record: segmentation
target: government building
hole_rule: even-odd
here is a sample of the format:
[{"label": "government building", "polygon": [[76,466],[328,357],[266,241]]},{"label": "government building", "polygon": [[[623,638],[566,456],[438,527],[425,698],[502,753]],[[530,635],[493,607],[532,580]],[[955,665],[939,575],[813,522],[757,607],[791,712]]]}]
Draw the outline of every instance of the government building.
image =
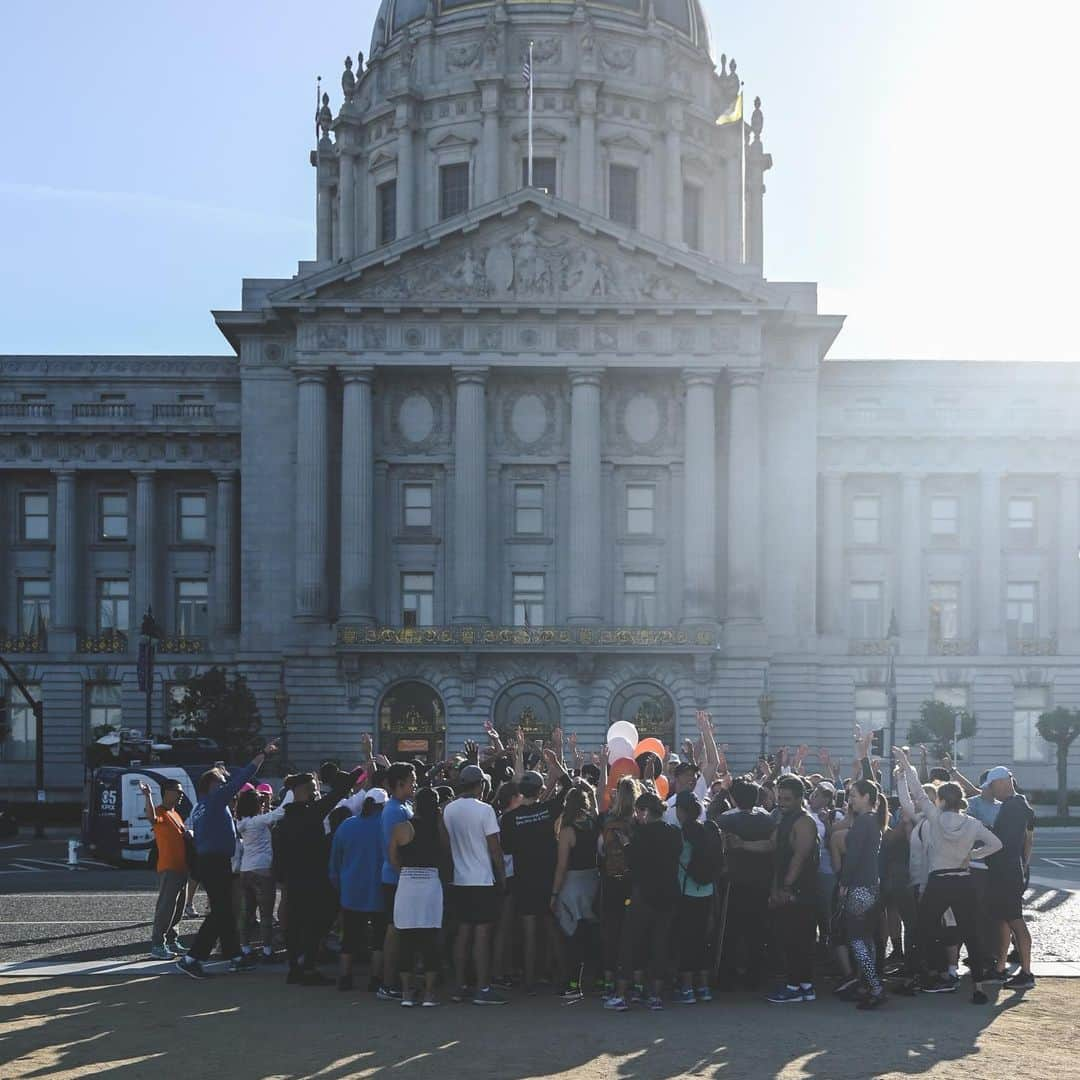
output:
[{"label": "government building", "polygon": [[[309,767],[330,756],[351,764],[365,731],[386,754],[436,757],[495,726],[543,737],[558,725],[593,749],[616,718],[674,745],[694,731],[695,709],[711,709],[734,767],[752,767],[760,744],[811,743],[849,761],[854,723],[882,730],[894,685],[901,740],[928,698],[968,707],[978,724],[965,752],[971,770],[1013,761],[1024,784],[1052,788],[1055,769],[1033,723],[1048,706],[1080,704],[1080,382],[1073,368],[1049,363],[829,362],[843,317],[819,313],[815,284],[768,280],[762,258],[765,152],[762,109],[708,33],[698,0],[617,0],[571,3],[382,0],[368,56],[346,60],[340,89],[323,97],[314,166],[316,255],[288,279],[245,279],[238,309],[214,312],[227,356],[0,356],[0,651],[45,702],[44,773],[50,798],[78,798],[94,729],[143,726],[146,705],[135,667],[146,608],[163,628],[150,704],[153,730],[169,732],[168,702],[213,664],[247,677],[270,735],[285,730],[290,762]],[[6,681],[9,733],[0,753],[0,790],[18,799],[34,797],[34,717]],[[532,47],[531,185],[529,93],[521,71]]]}]

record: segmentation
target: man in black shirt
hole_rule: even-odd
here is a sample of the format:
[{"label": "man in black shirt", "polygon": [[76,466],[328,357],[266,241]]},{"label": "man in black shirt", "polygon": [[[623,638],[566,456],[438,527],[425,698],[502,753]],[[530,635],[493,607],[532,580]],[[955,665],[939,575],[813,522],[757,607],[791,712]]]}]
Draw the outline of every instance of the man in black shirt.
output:
[{"label": "man in black shirt", "polygon": [[[997,766],[988,772],[983,787],[984,792],[1001,803],[992,831],[1002,840],[1003,848],[988,859],[989,881],[987,892],[988,913],[1000,926],[995,975],[1007,989],[1026,990],[1034,987],[1035,981],[1031,971],[1031,937],[1023,916],[1022,901],[1026,883],[1035,823],[1035,815],[1025,797],[1017,792],[1011,772],[1005,766]],[[1014,936],[1021,959],[1021,970],[1010,979],[1005,980],[1005,959]]]},{"label": "man in black shirt", "polygon": [[524,960],[526,987],[531,994],[536,983],[536,953],[538,920],[544,925],[550,947],[560,956],[560,943],[557,929],[550,910],[550,904],[557,852],[555,829],[557,807],[552,801],[539,801],[545,782],[539,772],[526,771],[517,785],[523,798],[521,805],[503,814],[500,823],[501,844],[504,854],[514,858],[514,873],[510,880],[517,914],[522,917],[524,936]]}]

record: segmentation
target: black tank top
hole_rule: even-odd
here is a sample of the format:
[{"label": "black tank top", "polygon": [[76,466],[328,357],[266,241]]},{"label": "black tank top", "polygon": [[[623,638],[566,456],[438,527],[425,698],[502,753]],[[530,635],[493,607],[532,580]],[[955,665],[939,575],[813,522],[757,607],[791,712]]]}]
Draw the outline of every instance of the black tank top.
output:
[{"label": "black tank top", "polygon": [[442,851],[437,832],[432,838],[422,836],[421,832],[417,831],[414,823],[414,839],[407,844],[399,847],[398,852],[402,867],[419,868],[437,868],[441,865]]},{"label": "black tank top", "polygon": [[580,870],[595,869],[597,865],[597,832],[595,823],[591,821],[583,824],[577,824],[573,826],[576,836],[574,845],[570,852],[568,870]]},{"label": "black tank top", "polygon": [[[816,903],[817,878],[820,858],[819,841],[816,827],[810,819],[814,839],[811,854],[804,862],[797,878],[792,887],[795,903]],[[782,888],[794,853],[791,841],[792,828],[799,820],[811,818],[805,809],[794,813],[782,815],[777,833],[777,855],[778,881]]]}]

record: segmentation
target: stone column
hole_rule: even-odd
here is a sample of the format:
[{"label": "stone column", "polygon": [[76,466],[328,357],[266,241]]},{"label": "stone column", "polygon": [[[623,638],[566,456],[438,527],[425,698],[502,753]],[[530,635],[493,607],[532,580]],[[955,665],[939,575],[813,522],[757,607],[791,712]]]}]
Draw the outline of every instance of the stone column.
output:
[{"label": "stone column", "polygon": [[[52,644],[57,647],[73,648],[77,616],[76,598],[80,552],[77,539],[76,478],[75,470],[63,469],[54,473],[56,488],[56,514],[54,580],[54,606],[49,630]],[[57,640],[57,635],[63,635],[63,639]]]},{"label": "stone column", "polygon": [[763,639],[762,608],[761,423],[761,368],[730,370],[728,509],[728,572],[725,641],[737,645],[756,645]]},{"label": "stone column", "polygon": [[310,621],[321,621],[327,618],[327,531],[328,527],[327,476],[327,371],[299,369],[297,373],[297,425],[295,547],[295,616]]},{"label": "stone column", "polygon": [[1059,479],[1058,592],[1058,604],[1057,623],[1060,652],[1072,653],[1076,651],[1076,643],[1080,633],[1080,519],[1080,479],[1075,475],[1061,475]]},{"label": "stone column", "polygon": [[585,210],[598,212],[600,202],[596,172],[597,160],[596,115],[598,85],[594,82],[583,82],[579,80],[577,87],[577,111],[579,124],[578,141],[578,157],[579,205]]},{"label": "stone column", "polygon": [[600,387],[602,370],[597,368],[571,369],[571,426],[569,536],[570,551],[568,623],[597,623],[602,621],[602,516]]},{"label": "stone column", "polygon": [[741,146],[739,152],[733,156],[724,158],[725,192],[725,246],[724,259],[731,263],[741,263],[743,259],[743,201],[745,185],[743,173],[743,160]]},{"label": "stone column", "polygon": [[840,637],[846,636],[845,614],[846,602],[846,584],[844,572],[844,475],[839,473],[825,473],[823,480],[823,496],[821,532],[823,546],[822,557],[824,595],[821,599],[823,633]]},{"label": "stone column", "polygon": [[414,213],[416,185],[414,171],[414,141],[409,102],[398,102],[395,120],[395,126],[397,130],[397,178],[396,185],[397,239],[402,240],[412,235],[415,230],[415,218]]},{"label": "stone column", "polygon": [[342,259],[351,260],[355,253],[356,222],[355,217],[355,199],[354,160],[352,154],[343,150],[340,157],[339,188],[339,251]]},{"label": "stone column", "polygon": [[156,478],[154,470],[140,470],[136,472],[135,559],[135,575],[134,600],[130,607],[132,624],[129,629],[137,631],[148,608],[154,609],[157,622],[161,627],[166,628],[166,613],[159,607],[155,589],[155,569],[156,555],[154,542],[155,522],[155,486]]},{"label": "stone column", "polygon": [[681,376],[686,389],[684,490],[684,584],[683,621],[716,621],[718,616],[716,597],[716,373],[711,371],[684,371]]},{"label": "stone column", "polygon": [[373,587],[374,546],[374,467],[372,389],[374,369],[369,367],[343,372],[341,479],[340,618],[369,623],[375,622]]},{"label": "stone column", "polygon": [[487,516],[486,417],[485,393],[488,368],[453,368],[456,387],[454,469],[454,621],[466,623],[487,622],[486,584],[489,572],[486,559]]},{"label": "stone column", "polygon": [[898,607],[899,626],[905,652],[925,652],[927,647],[926,626],[927,599],[922,577],[923,530],[922,475],[906,474],[902,478],[901,519],[900,529],[901,591]]},{"label": "stone column", "polygon": [[674,106],[669,111],[668,123],[665,135],[666,200],[665,211],[665,237],[669,245],[683,247],[683,187],[681,133],[681,108]]},{"label": "stone column", "polygon": [[236,554],[236,470],[221,470],[214,473],[217,483],[214,579],[215,606],[216,613],[214,629],[217,634],[231,634],[239,628],[236,582],[237,577]]},{"label": "stone column", "polygon": [[[500,155],[499,87],[501,79],[477,80],[481,90],[482,129],[480,147],[480,169],[479,202],[487,202],[498,198],[500,191],[500,179],[499,175]],[[520,180],[515,176],[512,180],[512,187],[516,190]]]},{"label": "stone column", "polygon": [[979,636],[978,645],[980,654],[992,655],[1004,653],[1002,575],[1000,526],[1001,512],[1000,494],[1001,476],[994,470],[980,474],[979,550]]},{"label": "stone column", "polygon": [[333,237],[332,220],[333,216],[332,189],[324,177],[324,169],[320,166],[318,173],[317,204],[317,242],[316,259],[320,262],[332,262],[333,246]]}]

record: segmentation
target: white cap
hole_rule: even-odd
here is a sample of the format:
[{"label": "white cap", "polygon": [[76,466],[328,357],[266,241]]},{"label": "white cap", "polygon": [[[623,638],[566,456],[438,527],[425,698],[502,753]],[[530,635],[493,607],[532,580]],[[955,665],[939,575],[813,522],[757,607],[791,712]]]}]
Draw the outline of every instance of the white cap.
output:
[{"label": "white cap", "polygon": [[1008,779],[1012,779],[1012,773],[1006,766],[995,766],[989,770],[982,785],[982,790],[989,788],[995,781]]}]

